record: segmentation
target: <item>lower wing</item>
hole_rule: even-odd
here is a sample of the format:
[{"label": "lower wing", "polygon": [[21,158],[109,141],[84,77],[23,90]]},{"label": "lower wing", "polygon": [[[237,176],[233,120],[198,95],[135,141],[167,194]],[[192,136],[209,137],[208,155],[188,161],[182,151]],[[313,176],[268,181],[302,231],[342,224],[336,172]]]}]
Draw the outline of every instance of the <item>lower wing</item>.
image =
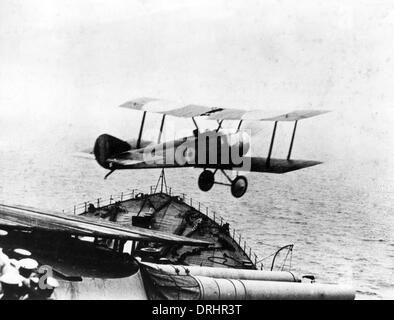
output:
[{"label": "lower wing", "polygon": [[175,163],[175,161],[170,163],[166,162],[164,158],[160,157],[156,157],[155,159],[151,159],[147,161],[127,159],[108,159],[113,170],[120,169],[143,169],[166,168],[188,167],[209,168],[213,169],[232,170],[254,172],[261,172],[281,174],[292,171],[298,170],[317,165],[322,163],[322,162],[310,160],[293,160],[258,157],[243,157],[243,162],[240,164],[212,163],[214,164],[206,163],[195,163],[194,161],[182,163]]},{"label": "lower wing", "polygon": [[262,172],[280,174],[302,169],[313,166],[321,164],[322,162],[310,160],[295,160],[279,159],[271,158],[271,159],[260,157],[243,157],[243,163],[240,165],[225,164],[213,165],[206,165],[205,167],[216,169],[224,169],[241,171],[256,172]]}]

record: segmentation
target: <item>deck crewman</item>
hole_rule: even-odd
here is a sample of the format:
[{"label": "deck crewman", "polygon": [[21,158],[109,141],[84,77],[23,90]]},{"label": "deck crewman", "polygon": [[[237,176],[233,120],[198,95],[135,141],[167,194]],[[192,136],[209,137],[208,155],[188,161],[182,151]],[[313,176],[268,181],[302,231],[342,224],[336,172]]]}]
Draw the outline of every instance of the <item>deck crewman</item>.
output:
[{"label": "deck crewman", "polygon": [[52,277],[48,277],[45,281],[43,289],[39,287],[39,278],[37,273],[37,269],[39,265],[36,260],[29,258],[24,258],[20,260],[12,259],[2,252],[0,247],[0,300],[23,300],[40,299],[38,300],[50,299],[54,291],[59,285],[58,281]]},{"label": "deck crewman", "polygon": [[54,291],[58,286],[59,288],[59,283],[56,279],[51,276],[50,276],[45,280],[44,285],[46,287],[42,288],[38,287],[38,292],[40,300],[41,299],[49,300],[52,296]]},{"label": "deck crewman", "polygon": [[0,293],[0,300],[19,300],[19,291],[22,284],[23,277],[19,274],[18,269],[11,265],[8,256],[3,253],[1,248],[0,251],[0,286],[1,284]]},{"label": "deck crewman", "polygon": [[30,277],[34,271],[36,271],[38,267],[38,263],[36,260],[29,258],[25,258],[18,261],[19,267],[19,273],[25,278],[30,278]]}]

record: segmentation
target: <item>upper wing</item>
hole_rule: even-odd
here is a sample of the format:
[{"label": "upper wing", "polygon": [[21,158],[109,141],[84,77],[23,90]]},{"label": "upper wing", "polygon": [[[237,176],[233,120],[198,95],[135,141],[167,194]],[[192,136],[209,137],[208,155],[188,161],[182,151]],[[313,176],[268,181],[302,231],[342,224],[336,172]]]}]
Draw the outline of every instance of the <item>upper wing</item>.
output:
[{"label": "upper wing", "polygon": [[204,116],[208,119],[217,120],[237,120],[260,121],[294,121],[312,117],[329,112],[330,111],[318,110],[300,110],[275,116],[268,116],[267,112],[262,110],[248,110],[225,108],[219,108],[190,104],[186,105],[167,101],[149,98],[140,98],[125,103],[120,106],[121,107],[137,110],[159,113],[179,117],[191,117]]},{"label": "upper wing", "polygon": [[89,236],[105,238],[143,241],[180,244],[195,246],[208,246],[208,242],[193,239],[137,227],[125,227],[113,222],[104,221],[102,220],[98,221],[87,217],[64,215],[25,207],[4,205],[0,205],[0,227],[11,229],[38,230],[45,231],[58,232],[81,236]]}]

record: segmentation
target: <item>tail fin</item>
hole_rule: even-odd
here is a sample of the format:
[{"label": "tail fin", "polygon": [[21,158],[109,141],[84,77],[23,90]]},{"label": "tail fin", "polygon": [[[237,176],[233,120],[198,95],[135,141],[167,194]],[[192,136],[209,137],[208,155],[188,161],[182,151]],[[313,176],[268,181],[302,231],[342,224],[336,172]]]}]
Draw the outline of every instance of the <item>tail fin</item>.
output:
[{"label": "tail fin", "polygon": [[110,135],[106,134],[101,134],[96,140],[93,151],[95,156],[96,161],[103,167],[106,169],[110,169],[108,162],[107,164],[107,159],[114,157],[114,156],[123,152],[129,151],[131,148],[130,144],[125,141],[119,139]]}]

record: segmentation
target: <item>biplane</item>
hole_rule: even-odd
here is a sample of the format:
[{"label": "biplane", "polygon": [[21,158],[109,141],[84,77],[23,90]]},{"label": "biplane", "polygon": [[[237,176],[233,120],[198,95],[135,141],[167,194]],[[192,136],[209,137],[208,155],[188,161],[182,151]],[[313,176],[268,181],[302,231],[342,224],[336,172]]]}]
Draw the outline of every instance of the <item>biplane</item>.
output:
[{"label": "biplane", "polygon": [[[217,108],[191,104],[187,105],[181,105],[150,98],[140,98],[122,104],[120,107],[141,111],[142,117],[138,137],[130,141],[125,141],[108,134],[102,134],[96,140],[93,151],[96,161],[104,168],[110,170],[105,179],[116,170],[125,169],[171,168],[190,167],[203,169],[198,179],[198,186],[203,191],[209,191],[215,183],[230,186],[232,195],[237,198],[242,197],[247,190],[248,182],[245,176],[239,175],[239,171],[260,172],[280,174],[320,164],[322,162],[307,160],[293,160],[291,157],[298,121],[329,112],[321,110],[300,110],[271,117],[267,117],[263,110],[247,110],[223,108]],[[273,122],[273,128],[267,157],[248,156],[250,145],[250,137],[241,127],[248,121],[256,121]],[[193,122],[195,128],[192,135],[169,141],[161,142],[165,121],[167,116],[190,118]],[[271,158],[278,122],[295,122],[286,159]],[[148,141],[143,139],[143,134],[147,113],[156,113],[161,114],[161,122],[157,141]],[[197,119],[213,120],[218,126],[213,130],[204,130],[197,123]],[[222,129],[223,122],[228,120],[236,121],[237,125],[232,132]],[[215,175],[218,171],[222,172],[229,183],[223,183],[215,180]],[[236,171],[236,177],[232,179],[226,171]]]}]

